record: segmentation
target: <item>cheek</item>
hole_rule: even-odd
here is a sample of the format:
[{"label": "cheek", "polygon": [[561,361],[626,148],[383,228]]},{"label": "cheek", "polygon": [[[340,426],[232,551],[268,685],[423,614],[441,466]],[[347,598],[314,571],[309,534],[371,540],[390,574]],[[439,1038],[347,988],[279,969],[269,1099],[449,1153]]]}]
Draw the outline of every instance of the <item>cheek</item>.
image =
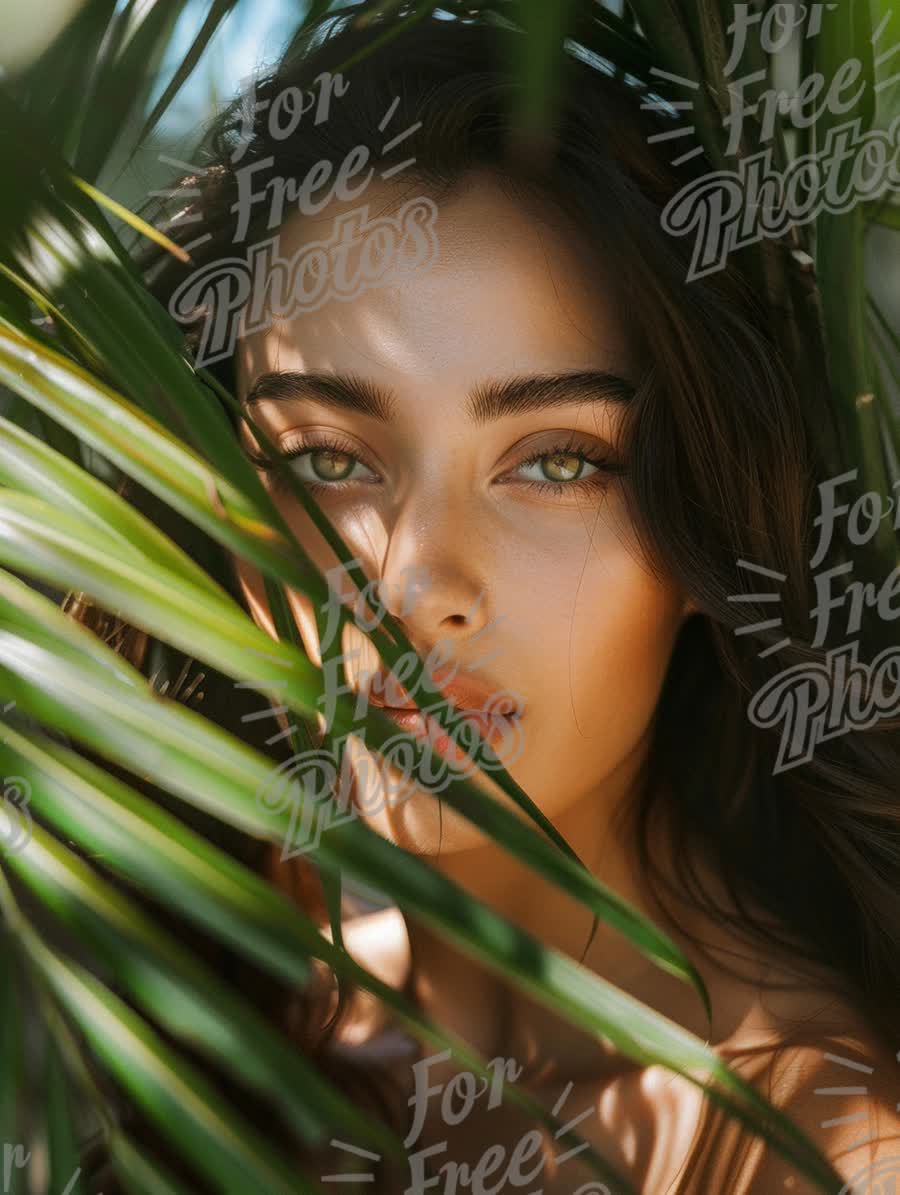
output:
[{"label": "cheek", "polygon": [[[558,553],[549,570],[545,559],[536,575],[526,577],[524,587],[530,595],[527,640],[542,644],[529,666],[531,703],[539,720],[561,743],[570,742],[584,767],[603,771],[617,763],[639,742],[652,718],[682,619],[682,600],[677,588],[654,577],[644,565],[634,542],[623,534],[598,528],[587,556],[582,542],[578,551]],[[590,752],[577,751],[577,744],[590,742]]]},{"label": "cheek", "polygon": [[624,737],[642,733],[654,711],[680,624],[680,604],[673,590],[650,576],[630,557],[624,556],[604,570],[586,574],[573,615],[571,639],[579,648],[571,654],[571,708],[582,732],[590,737],[603,733]]}]

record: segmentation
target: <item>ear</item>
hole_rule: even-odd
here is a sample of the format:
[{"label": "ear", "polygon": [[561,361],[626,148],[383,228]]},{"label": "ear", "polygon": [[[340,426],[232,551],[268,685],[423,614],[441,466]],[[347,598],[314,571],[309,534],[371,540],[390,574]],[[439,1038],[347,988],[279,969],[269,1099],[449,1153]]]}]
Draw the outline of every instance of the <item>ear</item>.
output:
[{"label": "ear", "polygon": [[690,615],[700,612],[697,604],[692,597],[686,597],[682,607],[682,621],[689,617]]}]

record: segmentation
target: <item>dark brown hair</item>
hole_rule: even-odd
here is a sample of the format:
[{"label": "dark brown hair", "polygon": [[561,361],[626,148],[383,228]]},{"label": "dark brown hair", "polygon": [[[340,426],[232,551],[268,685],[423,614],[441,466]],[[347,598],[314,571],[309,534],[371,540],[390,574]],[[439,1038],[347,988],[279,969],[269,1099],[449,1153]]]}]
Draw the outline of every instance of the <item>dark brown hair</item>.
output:
[{"label": "dark brown hair", "polygon": [[[681,629],[657,711],[648,782],[627,813],[648,875],[664,881],[646,839],[650,816],[665,814],[684,892],[741,938],[783,950],[785,959],[825,969],[887,1049],[892,1047],[900,979],[900,852],[896,787],[900,766],[898,722],[885,720],[820,743],[809,763],[775,773],[779,732],[749,722],[746,702],[766,682],[790,664],[823,662],[825,650],[810,647],[811,575],[816,488],[833,467],[836,431],[816,363],[788,354],[782,321],[794,318],[759,290],[754,264],[788,256],[791,245],[771,242],[731,255],[722,271],[687,282],[691,245],[664,232],[659,216],[669,197],[711,167],[704,155],[676,168],[649,137],[678,123],[675,115],[643,108],[648,89],[613,76],[604,63],[569,46],[559,107],[549,140],[533,145],[510,138],[511,108],[522,87],[513,68],[519,32],[498,25],[429,15],[402,29],[342,72],[350,84],[321,125],[304,120],[287,140],[272,139],[263,106],[239,164],[272,160],[256,178],[301,178],[322,158],[339,164],[354,146],[367,145],[373,165],[388,164],[378,123],[395,99],[399,103],[391,128],[420,127],[402,145],[402,157],[416,159],[401,175],[441,205],[478,170],[490,170],[512,198],[536,197],[573,221],[589,259],[616,287],[644,376],[627,412],[628,497],[646,559],[683,586],[700,608]],[[204,171],[177,180],[197,193],[178,208],[182,222],[169,233],[182,244],[210,233],[189,267],[153,250],[142,259],[149,287],[165,307],[188,273],[234,253],[235,152],[244,120],[238,99],[212,125],[200,156]],[[310,87],[317,76],[356,57],[387,23],[357,28],[358,5],[323,21],[312,38],[290,48],[277,68],[256,80],[256,100],[271,101],[287,86]],[[755,588],[742,560],[781,574],[781,628],[736,635],[738,628],[771,618],[772,607],[728,600]],[[728,909],[704,888],[691,862],[698,851],[711,862],[729,894]],[[308,1007],[295,1024],[310,1050],[320,1027]],[[210,368],[234,392],[233,360]],[[871,646],[879,642],[880,631],[870,621],[860,637]],[[247,232],[248,245],[273,234],[258,224]],[[828,561],[846,558],[847,544],[836,540]],[[204,312],[199,310],[188,341],[197,345]],[[761,650],[790,635],[789,644],[761,657]]]}]

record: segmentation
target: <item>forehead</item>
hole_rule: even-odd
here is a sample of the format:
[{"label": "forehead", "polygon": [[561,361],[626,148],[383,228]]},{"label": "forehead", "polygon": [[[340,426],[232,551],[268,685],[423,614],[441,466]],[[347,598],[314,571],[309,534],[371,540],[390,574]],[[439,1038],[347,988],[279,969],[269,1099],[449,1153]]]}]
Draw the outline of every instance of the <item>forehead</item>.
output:
[{"label": "forehead", "polygon": [[[464,395],[483,377],[557,370],[600,368],[634,379],[634,362],[611,281],[587,252],[582,237],[559,211],[532,199],[514,199],[488,174],[471,175],[450,198],[436,203],[432,234],[437,251],[431,264],[346,297],[329,296],[314,310],[298,310],[240,338],[236,347],[239,392],[243,397],[260,374],[279,370],[353,372],[390,386],[401,396],[432,387]],[[293,214],[281,227],[278,249],[282,259],[292,260],[333,235],[335,220],[364,205],[369,221],[396,214],[407,200],[428,195],[428,186],[393,185],[377,181],[353,202],[332,201],[316,216]]]}]

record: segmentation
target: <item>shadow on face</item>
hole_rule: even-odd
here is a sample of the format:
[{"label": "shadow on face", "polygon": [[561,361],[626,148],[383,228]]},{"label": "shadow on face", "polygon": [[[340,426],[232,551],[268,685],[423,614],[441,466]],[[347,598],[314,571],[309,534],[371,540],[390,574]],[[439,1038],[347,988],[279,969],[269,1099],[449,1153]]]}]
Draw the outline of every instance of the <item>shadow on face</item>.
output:
[{"label": "shadow on face", "polygon": [[[620,433],[623,413],[640,377],[611,281],[590,271],[576,232],[555,210],[513,199],[489,174],[469,175],[451,200],[434,209],[435,260],[345,297],[333,295],[312,310],[299,309],[240,339],[237,351],[238,394],[254,421],[272,438],[369,576],[378,580],[385,605],[423,657],[438,643],[459,691],[452,696],[460,708],[480,708],[486,694],[513,693],[521,716],[496,753],[549,819],[593,793],[612,801],[634,778],[646,752],[648,732],[679,626],[693,607],[680,590],[655,576],[639,551],[624,499],[628,480]],[[425,853],[457,851],[484,841],[476,828],[423,792],[406,785],[392,808],[368,793],[363,817],[405,848]],[[280,230],[279,253],[288,260],[334,235],[335,221],[364,204],[361,224],[397,212],[414,193],[379,182],[353,203],[332,203],[315,217],[294,215]],[[262,464],[259,472],[304,548],[323,571],[338,568],[337,559],[277,474]],[[361,632],[349,627],[343,641],[347,683],[359,689],[379,667],[378,655]],[[235,567],[255,620],[274,634],[261,575],[243,560]],[[292,590],[290,604],[309,655],[322,662],[310,600]],[[245,425],[244,447],[260,448]],[[489,776],[478,784],[499,795]]]}]

